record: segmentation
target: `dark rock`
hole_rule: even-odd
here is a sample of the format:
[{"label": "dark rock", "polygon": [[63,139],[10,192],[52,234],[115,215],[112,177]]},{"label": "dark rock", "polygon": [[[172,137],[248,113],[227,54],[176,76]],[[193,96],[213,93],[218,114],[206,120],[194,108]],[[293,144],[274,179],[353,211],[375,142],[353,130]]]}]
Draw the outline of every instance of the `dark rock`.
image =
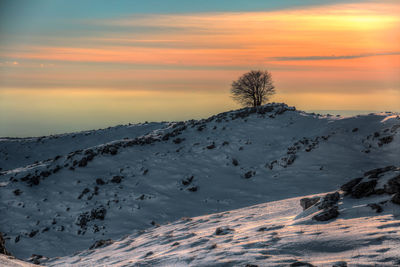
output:
[{"label": "dark rock", "polygon": [[31,177],[28,182],[30,186],[31,184],[31,186],[34,185],[39,185],[40,181],[40,177],[35,175],[36,176]]},{"label": "dark rock", "polygon": [[343,190],[346,194],[347,192],[347,194],[352,192],[352,189],[364,178],[357,178],[353,179],[345,184],[341,186],[341,190]]},{"label": "dark rock", "polygon": [[188,178],[181,181],[182,185],[187,186],[188,185],[193,181],[194,177],[195,176],[192,176]]},{"label": "dark rock", "polygon": [[40,177],[41,176],[45,178],[51,175],[52,174],[48,171],[43,171],[40,173]]},{"label": "dark rock", "polygon": [[14,195],[19,196],[22,192],[20,189],[16,189],[13,191]]},{"label": "dark rock", "polygon": [[40,261],[41,259],[45,259],[45,257],[41,255],[36,254],[32,254],[30,258],[28,260],[34,264],[38,264],[42,263]]},{"label": "dark rock", "polygon": [[183,140],[184,142],[185,138],[177,138],[172,141],[176,144],[180,144]]},{"label": "dark rock", "polygon": [[197,186],[193,186],[187,189],[189,191],[194,192],[198,191],[198,187]]},{"label": "dark rock", "polygon": [[110,239],[106,239],[108,240],[99,240],[94,243],[89,249],[95,249],[100,247],[104,247],[112,244],[114,241]]},{"label": "dark rock", "polygon": [[249,171],[244,174],[244,178],[248,179],[254,176],[255,174],[255,172],[253,171]]},{"label": "dark rock", "polygon": [[232,158],[232,163],[234,166],[238,166],[239,164],[238,160],[234,158]]},{"label": "dark rock", "polygon": [[96,184],[99,185],[104,185],[105,183],[101,178],[97,178],[96,180]]},{"label": "dark rock", "polygon": [[318,208],[321,209],[328,209],[332,207],[337,204],[340,199],[340,194],[337,192],[333,193],[330,193],[326,195],[325,195],[321,201],[320,205],[318,205]]},{"label": "dark rock", "polygon": [[196,129],[199,131],[201,131],[206,128],[206,125],[201,125]]},{"label": "dark rock", "polygon": [[207,146],[206,148],[209,149],[214,149],[216,147],[214,141],[213,143]]},{"label": "dark rock", "polygon": [[87,164],[87,159],[88,158],[84,157],[78,162],[78,166],[81,167],[85,167]]},{"label": "dark rock", "polygon": [[53,169],[53,173],[57,173],[60,169],[61,170],[62,167],[59,165],[58,165]]},{"label": "dark rock", "polygon": [[347,262],[343,261],[338,261],[340,262],[336,262],[331,266],[334,267],[347,267]]},{"label": "dark rock", "polygon": [[400,205],[400,193],[396,193],[392,198],[391,201],[396,204]]},{"label": "dark rock", "polygon": [[366,206],[370,207],[378,213],[380,213],[384,210],[383,209],[379,204],[373,203],[371,203]]},{"label": "dark rock", "polygon": [[376,180],[373,180],[369,181],[360,183],[354,187],[350,195],[356,198],[359,198],[368,196],[374,193],[375,185],[376,187],[377,182]]},{"label": "dark rock", "polygon": [[352,132],[357,132],[358,130],[358,128],[354,128],[353,127]]},{"label": "dark rock", "polygon": [[78,197],[78,199],[80,199],[86,194],[90,192],[90,189],[89,188],[85,188]]},{"label": "dark rock", "polygon": [[378,145],[381,146],[385,144],[388,144],[392,142],[393,140],[393,136],[385,136],[387,137],[383,137],[379,139],[379,141]]},{"label": "dark rock", "polygon": [[394,166],[386,166],[388,167],[374,169],[366,172],[365,171],[364,176],[369,176],[369,178],[378,178],[380,174],[390,171],[398,169]]},{"label": "dark rock", "polygon": [[144,255],[144,257],[148,257],[154,254],[152,251],[149,252]]},{"label": "dark rock", "polygon": [[224,141],[222,144],[222,146],[230,145],[229,144],[229,142],[228,141]]},{"label": "dark rock", "polygon": [[40,230],[32,230],[29,234],[28,236],[31,238],[35,236],[39,231]]},{"label": "dark rock", "polygon": [[104,219],[106,215],[107,210],[102,206],[96,208],[91,211],[91,219],[95,219],[104,220]]},{"label": "dark rock", "polygon": [[315,266],[311,264],[306,262],[297,261],[292,263],[291,262],[290,267],[298,267],[302,266],[309,267],[313,267]]},{"label": "dark rock", "polygon": [[312,219],[318,221],[327,221],[336,218],[339,214],[337,205],[327,209],[315,215]]},{"label": "dark rock", "polygon": [[386,193],[390,194],[399,193],[400,191],[400,175],[396,175],[398,176],[392,178],[388,180],[387,184],[384,185],[384,189]]},{"label": "dark rock", "polygon": [[308,209],[310,207],[319,202],[320,198],[321,197],[314,197],[312,198],[304,198],[300,199],[300,204],[303,209],[304,210]]},{"label": "dark rock", "polygon": [[[11,255],[7,250],[5,246],[5,241],[1,232],[0,233],[0,254]],[[18,242],[17,240],[16,242]]]},{"label": "dark rock", "polygon": [[246,264],[245,267],[258,267],[258,265],[252,264]]},{"label": "dark rock", "polygon": [[121,183],[123,177],[121,176],[114,176],[111,180],[112,183]]},{"label": "dark rock", "polygon": [[228,227],[218,227],[215,232],[215,235],[224,235],[232,233],[235,230]]}]

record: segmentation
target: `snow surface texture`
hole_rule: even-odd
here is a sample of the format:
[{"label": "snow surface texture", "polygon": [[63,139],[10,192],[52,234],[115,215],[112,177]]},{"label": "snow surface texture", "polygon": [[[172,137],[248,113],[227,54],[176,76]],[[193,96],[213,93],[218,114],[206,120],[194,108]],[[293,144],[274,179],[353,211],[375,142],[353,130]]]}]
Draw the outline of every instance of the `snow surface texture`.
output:
[{"label": "snow surface texture", "polygon": [[[219,114],[204,120],[169,123],[150,123],[116,127],[102,130],[38,138],[20,139],[3,138],[0,142],[0,213],[0,229],[6,241],[6,249],[18,258],[31,260],[46,265],[73,264],[85,266],[100,265],[149,265],[238,266],[252,263],[261,266],[299,264],[295,262],[309,262],[318,266],[332,266],[336,262],[344,261],[351,265],[391,265],[400,263],[399,205],[392,202],[394,192],[386,192],[383,188],[399,172],[396,168],[379,175],[370,193],[362,185],[360,198],[352,192],[339,191],[340,199],[325,209],[319,208],[324,202],[324,198],[303,212],[299,199],[337,190],[344,184],[357,177],[364,179],[358,182],[364,184],[368,178],[364,174],[371,169],[389,166],[400,166],[400,117],[392,113],[375,114],[346,118],[308,114],[282,104],[271,103],[256,110],[250,108]],[[314,219],[324,212],[334,215],[338,216],[321,222]],[[377,214],[378,208],[370,204],[377,204],[382,210]],[[382,186],[382,192],[374,194]]]}]

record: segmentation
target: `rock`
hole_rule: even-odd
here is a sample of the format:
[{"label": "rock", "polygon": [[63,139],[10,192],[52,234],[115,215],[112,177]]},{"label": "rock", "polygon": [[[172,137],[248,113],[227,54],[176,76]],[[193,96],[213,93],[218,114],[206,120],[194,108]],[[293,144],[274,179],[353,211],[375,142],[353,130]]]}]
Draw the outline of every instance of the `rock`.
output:
[{"label": "rock", "polygon": [[335,218],[339,216],[338,207],[336,206],[334,206],[328,209],[324,210],[313,217],[312,219],[318,221],[327,221]]},{"label": "rock", "polygon": [[230,228],[225,226],[226,227],[218,227],[215,232],[215,235],[222,235],[231,234],[229,233],[235,232],[233,231],[235,230]]},{"label": "rock", "polygon": [[345,184],[341,186],[341,190],[342,190],[347,194],[351,193],[353,188],[364,178],[356,178],[354,179],[353,179]]},{"label": "rock", "polygon": [[187,186],[188,185],[193,181],[194,177],[195,176],[192,176],[188,178],[181,181],[182,185]]},{"label": "rock", "polygon": [[90,189],[89,188],[85,188],[78,197],[78,199],[80,199],[86,194],[90,192]]},{"label": "rock", "polygon": [[148,257],[154,254],[152,251],[149,252],[144,255],[144,257]]},{"label": "rock", "polygon": [[34,176],[30,178],[29,177],[28,183],[30,186],[35,185],[39,185],[40,181],[40,177],[36,175]]},{"label": "rock", "polygon": [[290,267],[297,267],[304,266],[309,267],[313,267],[315,266],[311,264],[306,262],[296,261],[297,262],[292,262],[294,263],[290,264]]},{"label": "rock", "polygon": [[333,267],[347,267],[347,262],[343,261],[337,261],[339,262],[335,262],[332,266]]},{"label": "rock", "polygon": [[359,198],[368,196],[374,193],[375,186],[377,185],[377,181],[375,180],[370,180],[372,181],[364,182],[360,183],[354,187],[350,195],[356,198]]},{"label": "rock", "polygon": [[175,139],[172,141],[176,144],[179,144],[186,139],[182,138],[179,138],[179,137]]},{"label": "rock", "polygon": [[304,198],[300,199],[300,204],[303,209],[304,210],[305,210],[317,203],[320,199],[320,197],[315,197],[311,198]]},{"label": "rock", "polygon": [[392,198],[391,201],[396,204],[400,205],[400,193],[396,193]]},{"label": "rock", "polygon": [[5,241],[1,232],[0,233],[0,254],[11,255],[7,250],[5,246]]},{"label": "rock", "polygon": [[383,209],[379,204],[373,203],[371,203],[366,206],[370,207],[378,213],[380,213],[384,210]]},{"label": "rock", "polygon": [[99,185],[104,185],[105,183],[101,178],[97,178],[99,179],[96,179],[96,184]]},{"label": "rock", "polygon": [[392,142],[393,140],[393,136],[385,136],[387,137],[383,137],[379,139],[379,141],[378,145],[381,146],[385,144],[388,144]]},{"label": "rock", "polygon": [[400,191],[400,175],[397,175],[397,176],[388,180],[387,184],[384,185],[384,189],[386,193],[390,194],[399,193]]},{"label": "rock", "polygon": [[196,192],[198,189],[198,187],[197,186],[193,186],[187,189],[187,190],[192,192]]},{"label": "rock", "polygon": [[358,128],[354,128],[353,127],[352,132],[357,132],[358,130]]},{"label": "rock", "polygon": [[214,149],[216,147],[214,141],[213,143],[207,146],[206,148],[209,149]]},{"label": "rock", "polygon": [[121,183],[123,177],[121,176],[114,176],[111,180],[112,183]]},{"label": "rock", "polygon": [[248,179],[254,176],[255,175],[255,171],[249,171],[244,174],[244,178]]},{"label": "rock", "polygon": [[39,231],[40,230],[32,230],[29,234],[28,236],[31,238],[35,236]]},{"label": "rock", "polygon": [[95,219],[104,220],[104,219],[106,215],[107,210],[102,206],[101,206],[97,208],[96,208],[91,211],[91,219]]},{"label": "rock", "polygon": [[238,166],[239,164],[237,159],[233,158],[232,159],[232,163],[234,166]]},{"label": "rock", "polygon": [[41,255],[36,254],[32,254],[30,258],[28,260],[33,263],[36,264],[40,264],[40,260],[42,260],[47,259],[47,258]]},{"label": "rock", "polygon": [[379,175],[385,172],[386,172],[398,169],[394,166],[386,166],[388,167],[374,169],[366,172],[365,171],[364,176],[369,176],[369,178],[378,178]]},{"label": "rock", "polygon": [[106,239],[108,240],[99,240],[94,243],[89,249],[95,249],[101,247],[107,246],[113,243],[114,241],[110,239]]},{"label": "rock", "polygon": [[322,200],[321,201],[320,205],[318,205],[318,208],[321,209],[328,209],[336,205],[340,198],[340,194],[337,192],[333,193],[330,193],[324,196]]},{"label": "rock", "polygon": [[19,189],[17,189],[13,191],[14,195],[18,196],[23,192]]},{"label": "rock", "polygon": [[85,167],[87,164],[87,159],[88,158],[84,157],[78,162],[78,166],[81,167]]},{"label": "rock", "polygon": [[245,267],[258,267],[258,265],[252,264],[246,264]]}]

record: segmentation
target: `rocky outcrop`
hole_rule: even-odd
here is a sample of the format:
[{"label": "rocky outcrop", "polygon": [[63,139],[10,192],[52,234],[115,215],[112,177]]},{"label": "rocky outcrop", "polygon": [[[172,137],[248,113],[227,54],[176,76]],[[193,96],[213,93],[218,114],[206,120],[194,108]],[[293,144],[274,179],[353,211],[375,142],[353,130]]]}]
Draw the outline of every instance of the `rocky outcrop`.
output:
[{"label": "rocky outcrop", "polygon": [[5,241],[1,232],[0,233],[0,254],[11,255],[7,250],[5,246]]}]

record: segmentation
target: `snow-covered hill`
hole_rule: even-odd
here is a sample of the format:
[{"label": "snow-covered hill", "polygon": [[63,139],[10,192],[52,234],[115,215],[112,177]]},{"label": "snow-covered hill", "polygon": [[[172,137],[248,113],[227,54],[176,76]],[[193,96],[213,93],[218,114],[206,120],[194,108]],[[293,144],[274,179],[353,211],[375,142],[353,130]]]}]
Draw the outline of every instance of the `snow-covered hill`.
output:
[{"label": "snow-covered hill", "polygon": [[[395,230],[399,215],[398,205],[388,201],[380,214],[365,205],[374,203],[374,196],[381,202],[390,199],[394,193],[384,193],[357,200],[349,195],[339,203],[339,217],[323,223],[310,219],[318,208],[312,207],[301,213],[299,198],[334,191],[353,178],[362,177],[368,170],[389,166],[400,166],[400,116],[391,113],[375,114],[346,118],[308,114],[282,104],[272,103],[257,109],[244,109],[219,114],[204,120],[169,123],[150,123],[116,127],[103,130],[49,137],[22,139],[1,139],[0,144],[0,201],[0,231],[5,237],[7,249],[16,257],[27,259],[33,254],[54,258],[48,261],[35,255],[32,260],[46,264],[74,263],[78,264],[159,264],[208,265],[230,263],[227,265],[248,264],[289,264],[295,259],[322,264],[342,259],[348,262],[392,264],[396,261],[392,247],[400,245],[399,232]],[[89,250],[71,257],[56,259],[90,248],[97,240],[120,240],[102,249]],[[225,226],[232,228],[234,232],[220,235],[215,234],[216,228]],[[375,248],[382,257],[353,257],[359,255],[372,255]],[[397,175],[398,170],[390,168],[387,175]],[[370,240],[383,235],[382,242]],[[349,233],[338,234],[349,226]],[[394,224],[390,230],[383,225]],[[254,231],[261,227],[267,227],[262,231]],[[176,241],[182,245],[172,246]],[[343,249],[336,248],[342,244]]]}]

